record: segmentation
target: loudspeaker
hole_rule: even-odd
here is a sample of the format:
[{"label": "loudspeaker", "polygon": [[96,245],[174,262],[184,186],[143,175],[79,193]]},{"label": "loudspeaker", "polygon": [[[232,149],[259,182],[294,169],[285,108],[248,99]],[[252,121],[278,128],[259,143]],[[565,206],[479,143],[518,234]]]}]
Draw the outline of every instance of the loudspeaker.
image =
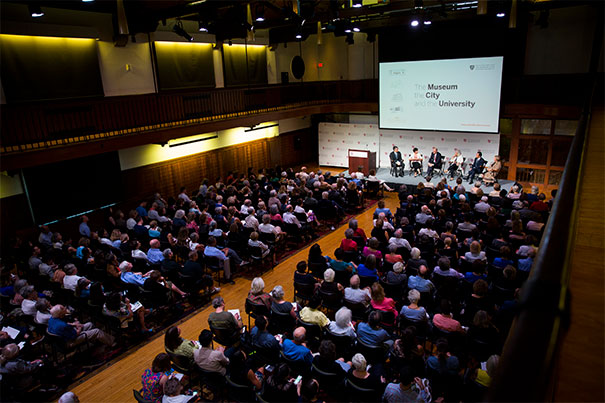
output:
[{"label": "loudspeaker", "polygon": [[281,72],[281,83],[284,84],[288,84],[289,82],[289,73],[287,72]]},{"label": "loudspeaker", "polygon": [[297,79],[301,79],[303,76],[305,72],[305,65],[304,60],[299,55],[293,57],[291,64],[291,69],[293,76]]}]

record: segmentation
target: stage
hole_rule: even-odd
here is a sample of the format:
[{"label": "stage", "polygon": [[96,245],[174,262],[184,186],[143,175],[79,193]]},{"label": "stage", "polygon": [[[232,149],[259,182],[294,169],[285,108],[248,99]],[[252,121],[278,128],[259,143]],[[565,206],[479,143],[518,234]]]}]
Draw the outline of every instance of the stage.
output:
[{"label": "stage", "polygon": [[[378,168],[376,177],[380,180],[386,182],[389,187],[395,189],[402,184],[409,186],[417,186],[419,182],[426,182],[426,178],[419,176],[410,175],[410,170],[405,170],[405,176],[401,177],[395,177],[390,175],[390,168]],[[509,192],[515,181],[499,179],[498,182],[501,186],[501,188]],[[481,188],[486,195],[493,190],[493,186],[488,186],[482,185]],[[443,176],[438,175],[431,178],[431,183],[436,184],[442,180]],[[463,181],[463,185],[467,191],[473,186],[466,181]],[[452,186],[456,185],[455,180],[451,181],[448,177],[448,185]],[[344,171],[346,178],[350,178],[349,171]],[[478,181],[480,179],[476,176],[474,181]],[[422,173],[426,176],[426,171]]]}]

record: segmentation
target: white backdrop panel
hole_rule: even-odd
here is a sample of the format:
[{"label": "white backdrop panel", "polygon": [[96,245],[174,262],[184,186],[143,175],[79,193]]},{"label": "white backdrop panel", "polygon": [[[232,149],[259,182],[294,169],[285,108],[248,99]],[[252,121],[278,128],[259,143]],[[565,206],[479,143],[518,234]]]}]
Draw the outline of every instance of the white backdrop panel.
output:
[{"label": "white backdrop panel", "polygon": [[354,124],[332,123],[320,123],[318,136],[319,138],[319,165],[342,167],[348,167],[348,158],[347,153],[349,149],[366,150],[379,153],[379,145],[378,126],[375,124]]}]

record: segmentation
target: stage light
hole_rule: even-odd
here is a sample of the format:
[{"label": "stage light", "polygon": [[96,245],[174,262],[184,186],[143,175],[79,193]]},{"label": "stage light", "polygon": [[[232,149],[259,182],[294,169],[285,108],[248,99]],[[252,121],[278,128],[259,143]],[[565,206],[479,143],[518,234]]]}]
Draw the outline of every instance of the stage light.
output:
[{"label": "stage light", "polygon": [[417,27],[419,25],[419,21],[416,19],[415,19],[411,21],[410,25],[413,27]]},{"label": "stage light", "polygon": [[299,33],[297,33],[295,37],[297,39],[302,39],[302,35]]},{"label": "stage light", "polygon": [[348,34],[352,32],[351,28],[347,28],[343,31]]},{"label": "stage light", "polygon": [[183,27],[182,23],[179,19],[173,27],[173,32],[174,32],[178,35],[184,38],[188,41],[190,42],[194,40],[194,38],[185,31]]},{"label": "stage light", "polygon": [[31,17],[36,18],[44,16],[44,13],[39,5],[29,5],[28,7],[31,15]]},{"label": "stage light", "polygon": [[501,18],[505,17],[506,14],[504,12],[500,12],[495,15],[499,18]]},{"label": "stage light", "polygon": [[425,20],[424,23],[424,25],[431,25],[432,23],[433,22],[429,20]]},{"label": "stage light", "polygon": [[265,21],[264,14],[264,6],[257,6],[255,10],[255,14],[256,16],[255,21],[259,22],[263,22]]},{"label": "stage light", "polygon": [[361,0],[352,0],[352,7],[355,8],[361,8],[363,5],[363,1]]},{"label": "stage light", "polygon": [[94,2],[94,0],[82,0],[82,2]]},{"label": "stage light", "polygon": [[360,32],[360,28],[356,27],[353,27],[353,31],[356,32]]}]

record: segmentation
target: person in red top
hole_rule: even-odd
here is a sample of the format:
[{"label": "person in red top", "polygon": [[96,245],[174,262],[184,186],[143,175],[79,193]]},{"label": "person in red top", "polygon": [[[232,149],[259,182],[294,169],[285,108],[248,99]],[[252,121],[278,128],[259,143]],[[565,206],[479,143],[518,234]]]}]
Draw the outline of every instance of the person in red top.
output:
[{"label": "person in red top", "polygon": [[354,232],[354,237],[359,237],[363,239],[364,245],[367,241],[367,237],[363,229],[359,228],[358,225],[358,221],[355,219],[351,219],[349,222],[349,228],[353,230]]},{"label": "person in red top", "polygon": [[544,193],[540,193],[538,197],[538,201],[534,201],[530,206],[529,209],[534,211],[541,212],[545,212],[549,211],[549,207],[547,203],[544,202],[544,201],[546,197]]},{"label": "person in red top", "polygon": [[345,231],[345,237],[346,238],[341,241],[340,248],[344,251],[357,251],[358,246],[356,242],[351,239],[354,235],[354,231],[350,228]]}]

